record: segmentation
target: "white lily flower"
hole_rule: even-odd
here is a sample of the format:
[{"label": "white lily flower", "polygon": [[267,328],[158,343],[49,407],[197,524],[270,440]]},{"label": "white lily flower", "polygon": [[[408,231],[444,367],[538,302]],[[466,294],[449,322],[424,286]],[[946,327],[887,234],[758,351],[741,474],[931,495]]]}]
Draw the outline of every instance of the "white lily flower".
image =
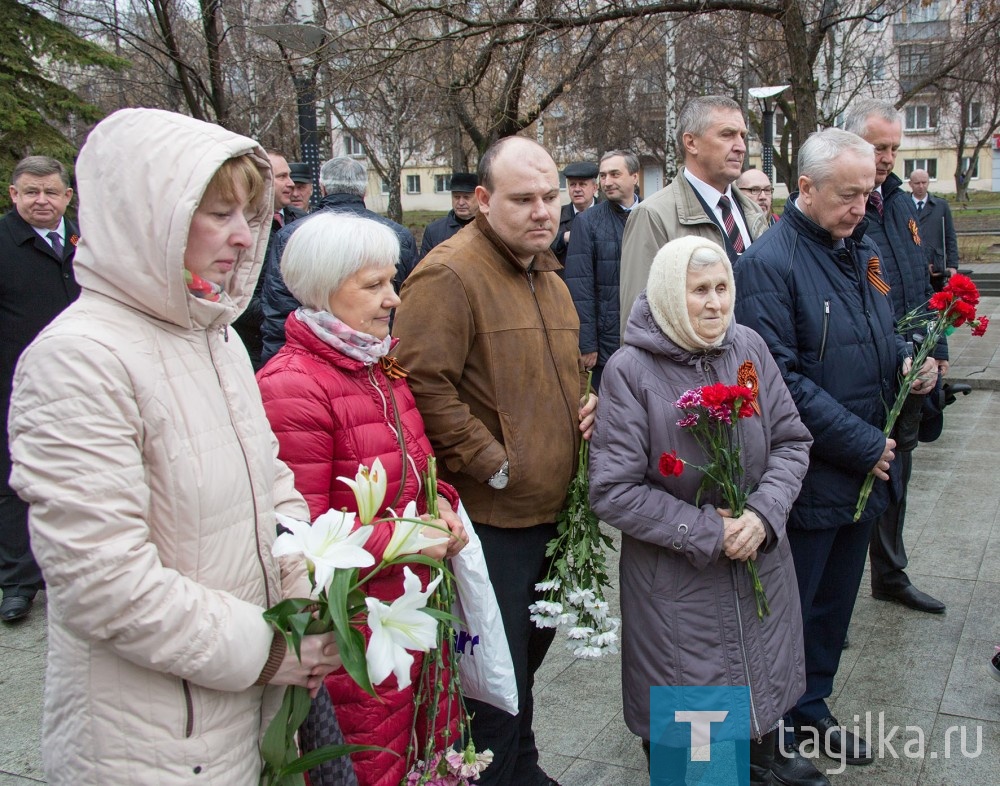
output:
[{"label": "white lily flower", "polygon": [[355,514],[331,509],[320,516],[311,524],[276,513],[277,522],[290,531],[277,536],[272,548],[272,554],[276,557],[298,554],[304,555],[314,588],[327,588],[336,570],[369,567],[375,563],[374,557],[363,548],[374,527],[363,526],[352,532]]},{"label": "white lily flower", "polygon": [[364,464],[360,465],[354,480],[341,476],[336,478],[351,487],[357,503],[359,520],[365,525],[370,524],[381,508],[386,493],[387,483],[387,475],[380,460],[376,458],[370,470]]},{"label": "white lily flower", "polygon": [[420,591],[420,580],[408,567],[404,567],[404,594],[388,605],[372,597],[366,598],[371,635],[366,652],[366,658],[369,676],[374,685],[380,685],[391,673],[395,674],[399,689],[404,689],[411,684],[410,671],[414,658],[407,650],[426,652],[437,647],[437,620],[422,611],[429,598],[443,578],[442,572],[430,583],[425,591]]},{"label": "white lily flower", "polygon": [[438,537],[428,538],[421,533],[425,523],[419,520],[415,502],[411,501],[406,505],[401,518],[410,519],[414,521],[394,521],[394,532],[383,554],[384,560],[391,561],[402,555],[419,553],[425,548],[448,542],[449,537],[445,535]]},{"label": "white lily flower", "polygon": [[580,640],[588,640],[595,632],[593,628],[589,627],[573,627],[567,632],[567,636],[569,639]]}]

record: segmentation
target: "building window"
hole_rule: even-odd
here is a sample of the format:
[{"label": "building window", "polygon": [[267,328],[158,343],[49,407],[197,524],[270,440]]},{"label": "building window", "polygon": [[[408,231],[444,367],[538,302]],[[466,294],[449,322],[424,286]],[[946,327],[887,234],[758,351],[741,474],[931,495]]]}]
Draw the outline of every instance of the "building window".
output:
[{"label": "building window", "polygon": [[915,169],[922,169],[926,171],[930,180],[937,180],[937,158],[917,158],[915,159],[904,159],[904,175],[907,180]]},{"label": "building window", "polygon": [[407,194],[421,194],[421,179],[420,175],[406,175],[406,190]]},{"label": "building window", "polygon": [[899,47],[898,56],[900,82],[903,89],[908,89],[908,85],[913,85],[926,78],[928,74],[932,72],[933,62],[930,46],[913,44]]},{"label": "building window", "polygon": [[565,176],[560,170],[559,175],[559,184],[560,190],[565,191],[567,188],[567,181]]},{"label": "building window", "polygon": [[390,191],[389,181],[382,177],[381,182],[381,193],[384,195],[389,195]]},{"label": "building window", "polygon": [[350,156],[364,156],[365,152],[362,144],[355,137],[347,133],[343,133],[343,142],[345,155]]},{"label": "building window", "polygon": [[937,21],[940,15],[939,0],[911,0],[906,6],[904,10],[905,22],[913,23]]},{"label": "building window", "polygon": [[773,140],[780,140],[786,125],[786,118],[780,110],[775,110],[773,116]]},{"label": "building window", "polygon": [[435,193],[443,193],[450,192],[451,188],[451,177],[449,173],[448,175],[442,174],[434,175],[435,179],[435,185],[434,187]]},{"label": "building window", "polygon": [[969,180],[974,179],[978,179],[979,176],[978,167],[979,160],[977,156],[975,159],[969,157],[962,157],[962,171],[964,172],[968,170],[971,164],[971,170],[967,176]]},{"label": "building window", "polygon": [[970,128],[979,128],[982,123],[982,105],[978,102],[973,102],[969,104],[967,112],[967,126]]},{"label": "building window", "polygon": [[886,80],[886,67],[885,58],[881,56],[873,56],[867,58],[866,70],[866,74],[869,80],[877,82]]},{"label": "building window", "polygon": [[936,107],[922,104],[905,107],[905,131],[929,131],[933,130],[937,127],[938,119],[938,111]]}]

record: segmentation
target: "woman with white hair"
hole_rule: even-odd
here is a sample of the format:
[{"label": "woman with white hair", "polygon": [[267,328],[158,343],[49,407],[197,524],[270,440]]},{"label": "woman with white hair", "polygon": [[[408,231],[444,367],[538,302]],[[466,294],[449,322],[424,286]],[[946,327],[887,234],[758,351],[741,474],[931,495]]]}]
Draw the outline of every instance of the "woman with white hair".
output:
[{"label": "woman with white hair", "polygon": [[[257,373],[265,408],[280,445],[279,457],[293,469],[296,487],[306,499],[313,519],[330,509],[358,510],[351,488],[336,478],[354,477],[360,464],[370,467],[379,458],[386,472],[387,490],[381,516],[390,507],[400,513],[409,501],[416,501],[419,514],[427,513],[423,479],[432,451],[403,370],[388,353],[395,342],[389,335],[390,317],[399,300],[393,288],[400,243],[393,230],[372,220],[350,214],[327,212],[305,219],[289,239],[281,260],[281,274],[288,288],[302,305],[286,318],[286,345]],[[423,659],[418,653],[412,667],[410,685],[400,688],[394,675],[377,687],[377,698],[367,694],[341,669],[326,680],[347,743],[377,745],[394,751],[357,753],[352,757],[360,786],[397,786],[413,763],[406,756],[413,727],[419,735],[427,735],[425,709],[415,706],[415,690]],[[457,515],[458,495],[451,486],[439,481],[441,519],[435,523],[452,531],[449,542],[430,547],[423,552],[438,560],[459,552],[467,538]],[[365,585],[366,593],[389,603],[404,593],[402,567],[397,565],[383,570]],[[457,739],[458,706],[448,707],[448,697],[443,695],[438,715],[436,751]],[[377,527],[365,547],[378,558],[393,534],[392,524]],[[430,568],[417,564],[409,565],[425,586],[430,581]],[[429,538],[441,532],[428,528]],[[414,750],[424,750],[421,739]]]},{"label": "woman with white hair", "polygon": [[[626,724],[642,739],[648,757],[651,743],[658,749],[652,760],[666,766],[656,783],[684,783],[686,756],[669,740],[651,738],[650,688],[654,686],[748,686],[750,726],[739,733],[750,742],[750,784],[769,784],[778,722],[804,689],[802,626],[793,564],[784,526],[806,470],[811,439],[762,338],[731,320],[735,293],[732,269],[725,251],[713,241],[688,236],[668,243],[654,257],[646,289],[633,306],[625,332],[625,344],[606,364],[591,450],[591,504],[600,518],[623,532],[620,563],[623,695]],[[758,389],[759,415],[737,420],[744,489],[749,490],[746,511],[734,519],[716,488],[700,490],[705,476],[697,468],[709,462],[694,436],[677,422],[685,415],[675,404],[688,390],[714,384],[743,385],[751,379]],[[770,615],[759,618],[745,561],[754,559],[770,605]],[[681,473],[663,471],[660,458],[666,454],[685,463]]]}]

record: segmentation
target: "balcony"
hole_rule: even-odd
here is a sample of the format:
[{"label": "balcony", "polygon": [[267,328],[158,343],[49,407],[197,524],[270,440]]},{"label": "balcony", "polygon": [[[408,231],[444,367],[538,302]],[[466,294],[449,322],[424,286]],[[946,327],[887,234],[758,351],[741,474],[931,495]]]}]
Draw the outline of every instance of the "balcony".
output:
[{"label": "balcony", "polygon": [[950,26],[947,20],[901,23],[897,23],[893,25],[894,42],[898,43],[932,41],[943,41],[948,39],[950,34]]}]

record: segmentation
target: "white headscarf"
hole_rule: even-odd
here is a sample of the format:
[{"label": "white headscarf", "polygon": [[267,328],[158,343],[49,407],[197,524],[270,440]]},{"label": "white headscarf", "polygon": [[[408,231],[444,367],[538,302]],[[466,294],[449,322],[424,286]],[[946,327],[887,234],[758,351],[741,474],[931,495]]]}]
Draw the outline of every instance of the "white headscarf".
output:
[{"label": "white headscarf", "polygon": [[[694,352],[717,348],[725,338],[725,330],[715,342],[707,342],[697,334],[690,320],[686,299],[687,275],[692,256],[698,251],[704,249],[715,254],[725,269],[732,300],[730,304],[735,304],[735,286],[731,263],[722,247],[713,241],[693,236],[687,236],[669,242],[658,251],[652,263],[646,289],[647,298],[653,318],[666,336],[683,349]],[[725,316],[725,325],[727,330],[732,318],[732,306]]]}]

